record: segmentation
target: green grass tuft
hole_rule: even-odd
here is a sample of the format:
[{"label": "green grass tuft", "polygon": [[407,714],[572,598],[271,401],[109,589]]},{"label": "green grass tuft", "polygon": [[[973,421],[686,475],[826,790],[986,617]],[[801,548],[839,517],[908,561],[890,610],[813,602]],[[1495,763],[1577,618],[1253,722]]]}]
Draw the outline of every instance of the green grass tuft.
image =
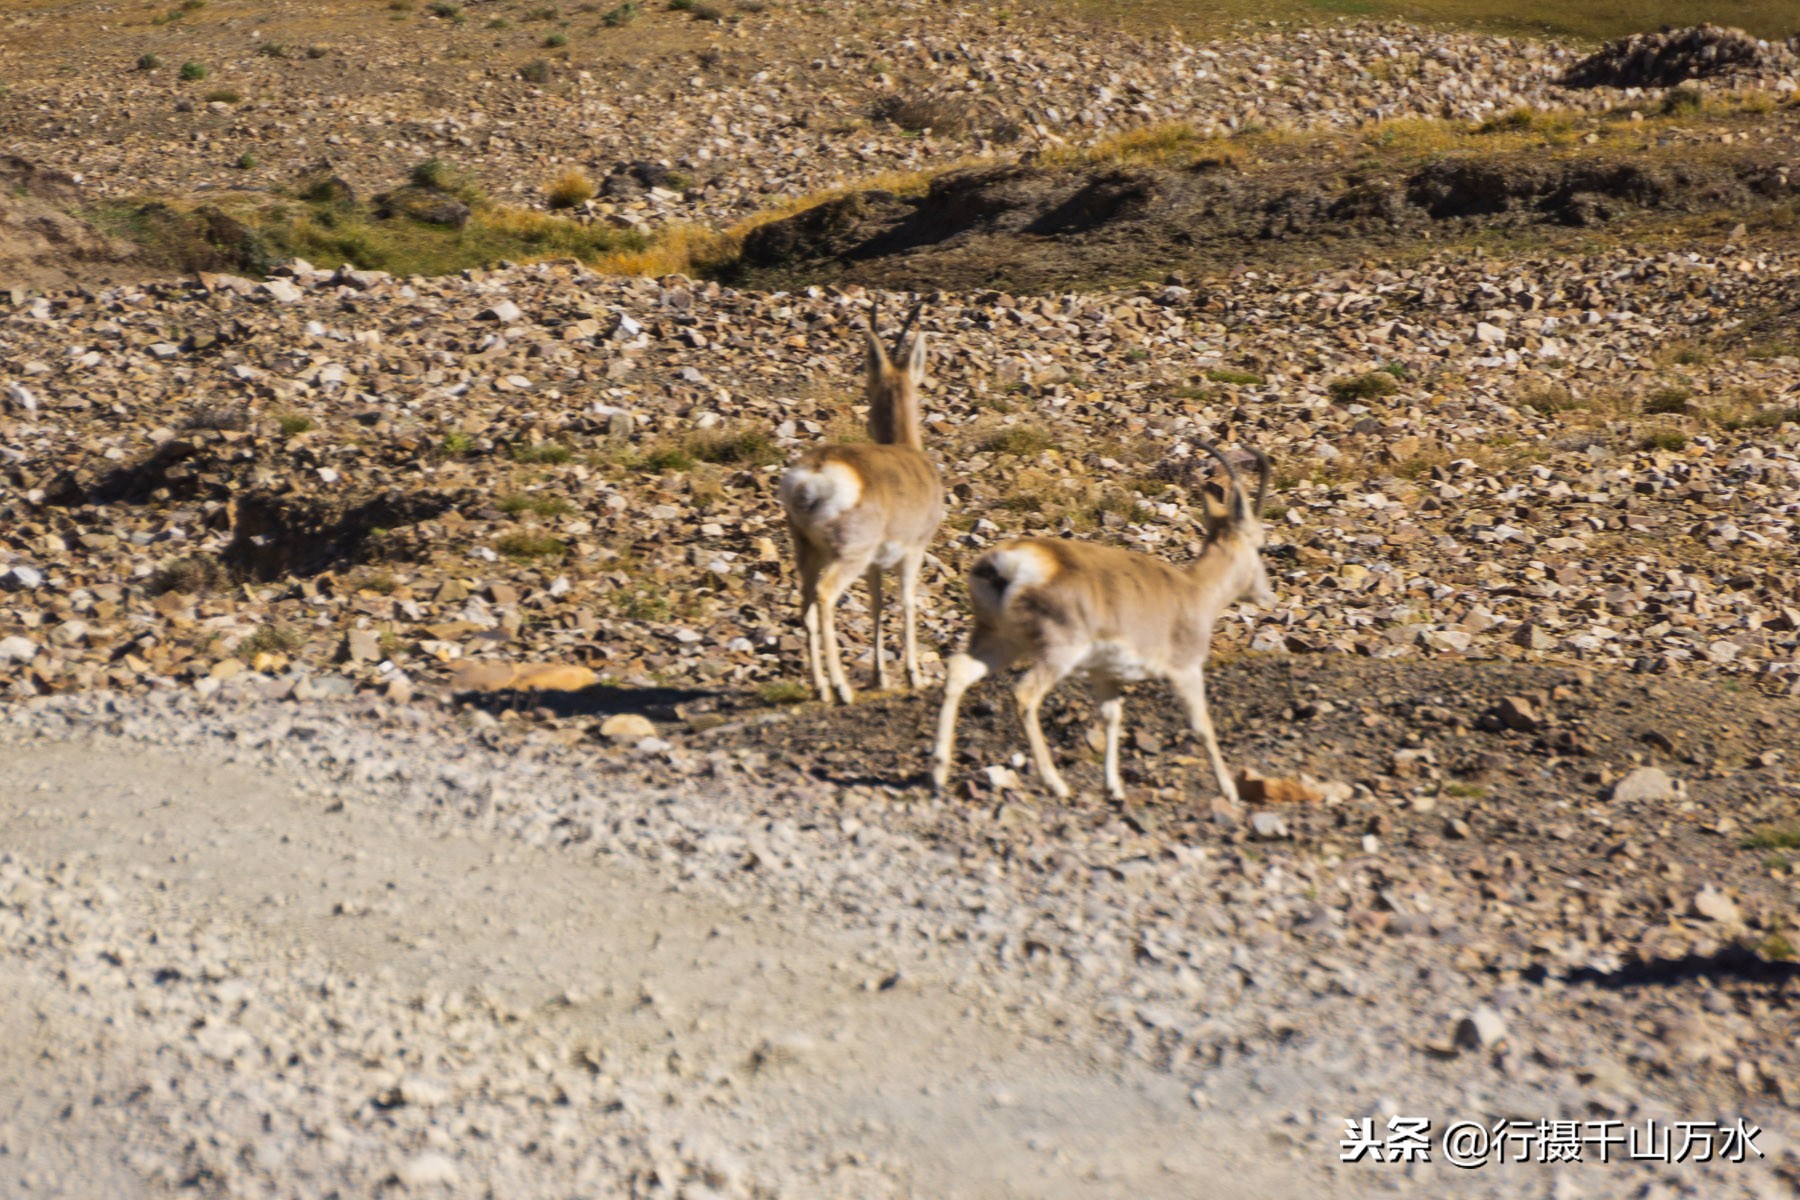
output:
[{"label": "green grass tuft", "polygon": [[529,561],[543,559],[561,559],[568,554],[568,545],[555,537],[520,532],[506,535],[496,540],[494,549],[500,554],[515,561]]},{"label": "green grass tuft", "polygon": [[1327,387],[1333,398],[1341,402],[1379,398],[1390,395],[1399,390],[1399,382],[1392,373],[1384,370],[1377,370],[1354,376],[1340,377],[1331,381]]},{"label": "green grass tuft", "polygon": [[551,518],[562,515],[570,510],[571,506],[567,500],[559,496],[540,493],[516,493],[500,497],[496,506],[501,512],[512,515],[528,512],[543,518]]},{"label": "green grass tuft", "polygon": [[573,456],[572,452],[567,446],[553,442],[531,443],[514,443],[510,448],[510,455],[514,461],[523,464],[540,464],[559,465],[569,463]]},{"label": "green grass tuft", "polygon": [[1768,825],[1745,837],[1740,843],[1742,849],[1800,849],[1800,821],[1781,825]]}]

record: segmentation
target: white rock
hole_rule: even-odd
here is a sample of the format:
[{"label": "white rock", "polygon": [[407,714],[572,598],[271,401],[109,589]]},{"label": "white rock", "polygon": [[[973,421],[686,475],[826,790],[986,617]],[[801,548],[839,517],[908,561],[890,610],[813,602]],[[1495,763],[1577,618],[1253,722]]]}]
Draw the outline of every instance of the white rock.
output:
[{"label": "white rock", "polygon": [[1739,906],[1717,887],[1709,883],[1701,888],[1693,899],[1693,911],[1698,915],[1726,925],[1742,924],[1742,914]]},{"label": "white rock", "polygon": [[1632,771],[1614,784],[1611,794],[1613,801],[1638,802],[1659,802],[1674,798],[1679,793],[1679,785],[1660,769],[1652,767],[1641,767]]},{"label": "white rock", "polygon": [[35,657],[39,649],[37,645],[24,637],[16,635],[0,639],[0,661],[28,662]]},{"label": "white rock", "polygon": [[400,1183],[410,1189],[424,1188],[436,1185],[456,1186],[460,1181],[460,1175],[454,1162],[446,1156],[435,1152],[425,1152],[416,1156],[399,1166],[394,1173]]}]

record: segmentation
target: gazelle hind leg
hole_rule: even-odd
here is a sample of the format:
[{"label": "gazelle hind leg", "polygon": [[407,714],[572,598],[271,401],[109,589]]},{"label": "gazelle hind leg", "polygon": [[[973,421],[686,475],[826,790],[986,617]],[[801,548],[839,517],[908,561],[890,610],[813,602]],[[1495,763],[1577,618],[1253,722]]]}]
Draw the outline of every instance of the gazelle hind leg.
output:
[{"label": "gazelle hind leg", "polygon": [[1225,765],[1208,708],[1203,668],[1195,668],[1171,677],[1171,682],[1187,709],[1193,729],[1202,739],[1222,794],[1234,807],[1239,801],[1238,790]]},{"label": "gazelle hind leg", "polygon": [[796,535],[795,541],[801,603],[801,615],[805,636],[804,640],[806,665],[818,700],[829,700],[830,694],[824,663],[818,584],[819,574],[816,557]]},{"label": "gazelle hind leg", "polygon": [[1027,670],[1014,689],[1035,769],[1044,785],[1059,799],[1066,799],[1072,792],[1055,765],[1041,727],[1040,707],[1044,698],[1066,672],[1054,663],[1040,661]]},{"label": "gazelle hind leg", "polygon": [[952,655],[947,665],[945,692],[940,711],[937,736],[933,754],[932,774],[934,789],[940,791],[947,786],[954,743],[955,728],[961,701],[966,691],[990,672],[989,664],[968,651]]},{"label": "gazelle hind leg", "polygon": [[1095,689],[1105,726],[1104,774],[1106,794],[1113,800],[1123,800],[1124,792],[1119,770],[1119,750],[1122,731],[1123,701],[1122,692],[1116,683],[1096,682]]},{"label": "gazelle hind leg", "polygon": [[885,601],[882,572],[880,566],[870,565],[865,573],[870,599],[872,621],[873,687],[878,690],[884,690],[888,686],[884,644],[884,619]]},{"label": "gazelle hind leg", "polygon": [[835,624],[836,605],[853,580],[861,573],[861,564],[851,564],[841,559],[826,564],[820,573],[817,605],[820,611],[821,637],[826,671],[831,691],[840,704],[848,705],[853,702],[854,694],[845,674]]}]

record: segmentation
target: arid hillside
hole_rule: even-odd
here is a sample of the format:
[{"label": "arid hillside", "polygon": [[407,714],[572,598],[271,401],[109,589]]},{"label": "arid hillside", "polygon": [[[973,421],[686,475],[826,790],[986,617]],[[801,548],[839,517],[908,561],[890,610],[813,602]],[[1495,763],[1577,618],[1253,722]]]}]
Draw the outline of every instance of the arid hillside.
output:
[{"label": "arid hillside", "polygon": [[[1800,774],[1800,34],[1769,4],[1659,33],[1654,3],[1595,13],[1371,0],[1356,21],[1309,4],[949,6],[909,3],[185,4],[41,4],[0,13],[0,743],[0,1038],[25,1094],[0,1106],[0,1192],[54,1195],[1194,1196],[1221,1177],[1267,1197],[1378,1192],[1400,1176],[1338,1161],[1346,1120],[1751,1121],[1765,1132],[1753,1160],[1418,1167],[1438,1195],[1772,1197],[1800,1187]],[[1051,694],[1044,726],[1074,797],[1041,791],[1005,681],[976,689],[944,793],[926,775],[945,661],[969,633],[965,571],[1010,536],[1072,537],[1192,562],[1206,542],[1207,443],[1274,463],[1263,554],[1275,602],[1231,607],[1214,637],[1212,709],[1245,802],[1226,805],[1169,689],[1138,683],[1125,696],[1124,802],[1103,796],[1101,716],[1080,680]],[[926,343],[923,443],[943,474],[947,515],[924,567],[923,691],[870,690],[872,611],[859,585],[838,613],[857,703],[833,708],[810,696],[779,478],[805,449],[865,438],[864,330],[892,332],[915,306]]]}]

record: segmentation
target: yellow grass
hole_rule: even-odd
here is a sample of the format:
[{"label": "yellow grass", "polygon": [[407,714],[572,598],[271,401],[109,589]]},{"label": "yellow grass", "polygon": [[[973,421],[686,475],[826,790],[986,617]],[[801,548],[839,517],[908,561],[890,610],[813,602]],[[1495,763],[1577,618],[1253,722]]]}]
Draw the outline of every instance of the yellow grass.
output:
[{"label": "yellow grass", "polygon": [[595,196],[595,186],[587,172],[578,167],[569,167],[558,174],[545,189],[551,208],[569,208],[583,203]]},{"label": "yellow grass", "polygon": [[747,236],[757,228],[863,191],[884,190],[909,199],[925,194],[934,178],[952,171],[991,164],[996,160],[969,156],[940,167],[923,170],[887,171],[793,197],[757,212],[720,231],[686,223],[668,225],[653,233],[648,246],[605,254],[589,264],[604,273],[653,277],[675,274],[694,275],[736,259]]}]

